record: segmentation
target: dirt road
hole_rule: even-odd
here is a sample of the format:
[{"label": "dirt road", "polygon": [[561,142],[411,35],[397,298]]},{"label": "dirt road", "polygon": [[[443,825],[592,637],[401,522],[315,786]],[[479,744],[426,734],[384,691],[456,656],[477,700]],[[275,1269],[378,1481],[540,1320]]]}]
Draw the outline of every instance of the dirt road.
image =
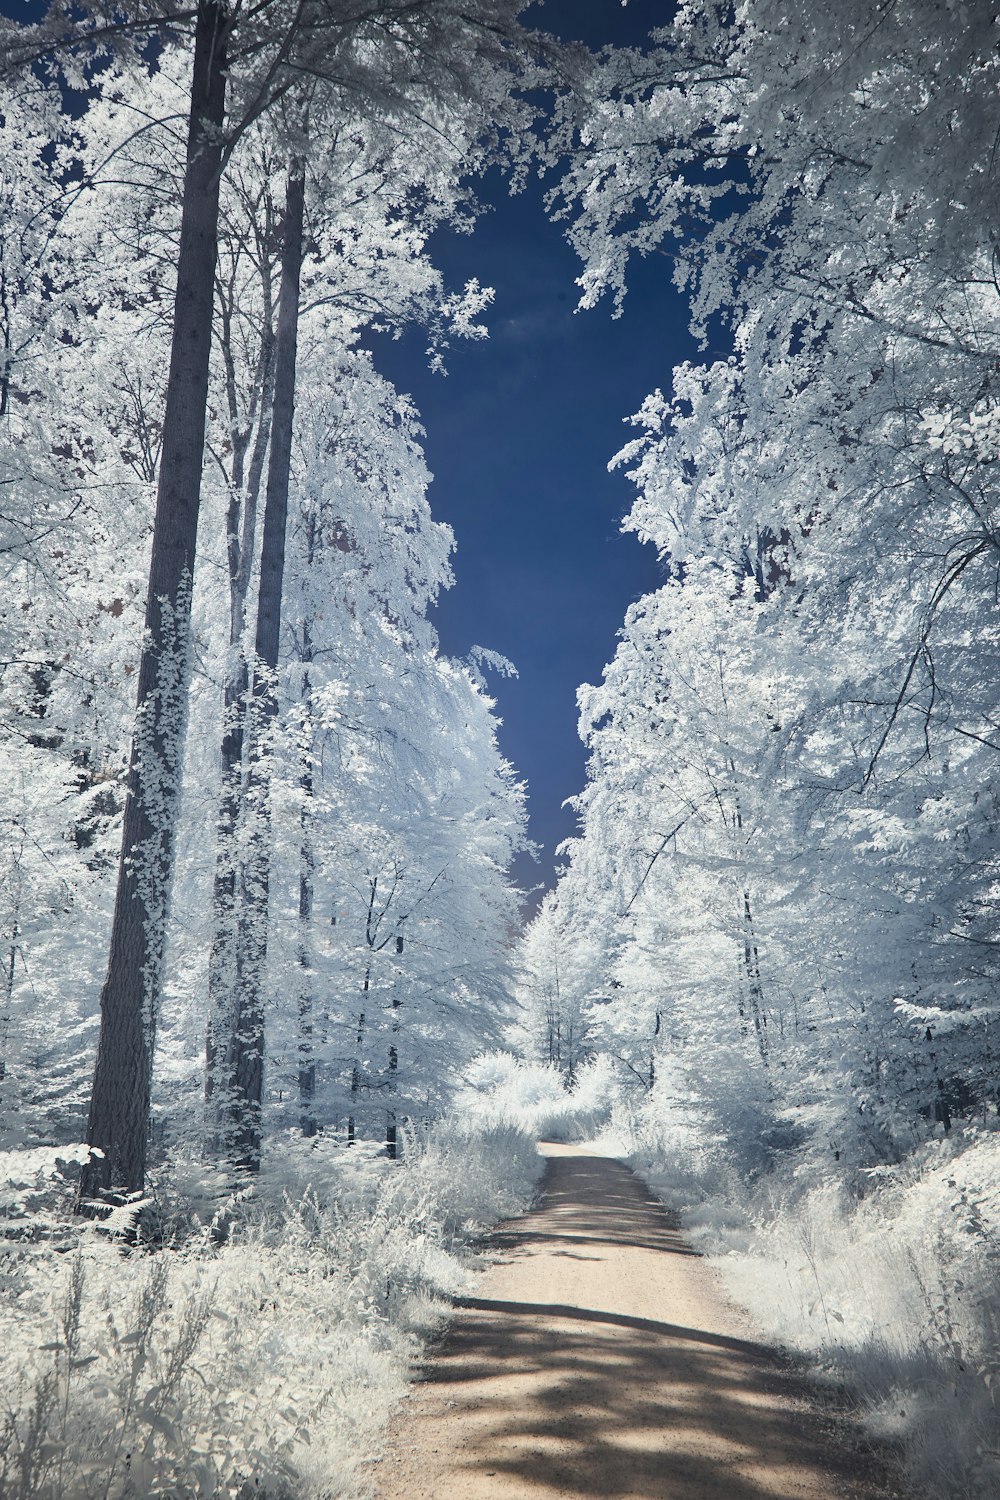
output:
[{"label": "dirt road", "polygon": [[389,1453],[377,1469],[380,1500],[593,1500],[596,1496],[638,1500],[884,1500],[893,1492],[865,1467],[849,1429],[835,1428],[810,1402],[802,1380],[769,1349],[754,1342],[719,1292],[712,1273],[685,1243],[666,1211],[625,1166],[578,1148],[547,1145],[548,1164],[540,1206],[499,1233],[503,1256],[461,1307],[397,1420]]}]

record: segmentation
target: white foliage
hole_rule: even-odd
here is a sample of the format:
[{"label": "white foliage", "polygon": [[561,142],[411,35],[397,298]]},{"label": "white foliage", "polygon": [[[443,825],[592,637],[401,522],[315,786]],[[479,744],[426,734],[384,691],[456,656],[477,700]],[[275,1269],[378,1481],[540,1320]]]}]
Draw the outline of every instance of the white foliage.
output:
[{"label": "white foliage", "polygon": [[[54,1263],[34,1245],[49,1219],[35,1214],[33,1235],[9,1236],[18,1220],[5,1219],[6,1245],[0,1269],[10,1306],[0,1358],[5,1413],[0,1422],[0,1487],[15,1500],[76,1500],[183,1492],[208,1497],[237,1493],[244,1484],[273,1497],[353,1497],[368,1493],[367,1465],[378,1453],[387,1416],[402,1393],[416,1338],[436,1325],[448,1296],[467,1289],[471,1276],[470,1241],[497,1220],[526,1206],[541,1164],[528,1137],[510,1125],[470,1129],[454,1119],[421,1138],[409,1137],[401,1165],[359,1151],[287,1139],[276,1144],[271,1170],[251,1195],[229,1205],[224,1243],[208,1223],[173,1247],[122,1254],[103,1239],[85,1235],[78,1250]],[[52,1166],[35,1153],[10,1165],[21,1183]]]}]

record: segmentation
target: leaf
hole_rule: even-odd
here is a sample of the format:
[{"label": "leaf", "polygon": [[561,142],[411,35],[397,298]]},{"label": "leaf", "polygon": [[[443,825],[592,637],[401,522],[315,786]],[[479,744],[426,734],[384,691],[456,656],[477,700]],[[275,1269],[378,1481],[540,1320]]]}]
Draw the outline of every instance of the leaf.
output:
[{"label": "leaf", "polygon": [[156,1431],[166,1438],[173,1447],[178,1447],[179,1441],[177,1430],[172,1422],[160,1411],[148,1407],[144,1407],[139,1410],[138,1415],[140,1419],[145,1421]]},{"label": "leaf", "polygon": [[216,1474],[208,1463],[198,1463],[193,1466],[193,1471],[198,1487],[199,1495],[206,1497],[206,1500],[210,1500],[216,1494]]}]

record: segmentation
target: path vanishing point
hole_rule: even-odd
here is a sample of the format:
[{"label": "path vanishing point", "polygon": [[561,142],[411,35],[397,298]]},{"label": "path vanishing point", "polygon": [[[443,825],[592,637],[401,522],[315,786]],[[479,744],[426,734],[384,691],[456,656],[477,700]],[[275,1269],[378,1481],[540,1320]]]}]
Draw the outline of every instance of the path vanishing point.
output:
[{"label": "path vanishing point", "polygon": [[495,1236],[502,1253],[427,1356],[419,1381],[395,1422],[388,1454],[378,1467],[379,1500],[739,1500],[887,1500],[896,1493],[867,1455],[860,1435],[819,1408],[806,1380],[774,1350],[749,1338],[739,1312],[728,1305],[705,1261],[686,1244],[671,1216],[626,1166],[578,1147],[544,1144],[547,1164],[539,1205]]}]

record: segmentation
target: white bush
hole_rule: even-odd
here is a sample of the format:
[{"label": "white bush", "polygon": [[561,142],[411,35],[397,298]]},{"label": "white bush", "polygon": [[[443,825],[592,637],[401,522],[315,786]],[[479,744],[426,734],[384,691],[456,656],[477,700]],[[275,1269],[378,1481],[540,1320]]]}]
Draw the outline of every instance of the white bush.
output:
[{"label": "white bush", "polygon": [[509,1123],[535,1138],[563,1141],[588,1140],[608,1117],[612,1092],[612,1065],[602,1057],[582,1066],[570,1087],[564,1074],[555,1066],[524,1061],[507,1052],[493,1052],[477,1057],[469,1071],[467,1086],[457,1097],[456,1106],[467,1117],[491,1124]]}]

